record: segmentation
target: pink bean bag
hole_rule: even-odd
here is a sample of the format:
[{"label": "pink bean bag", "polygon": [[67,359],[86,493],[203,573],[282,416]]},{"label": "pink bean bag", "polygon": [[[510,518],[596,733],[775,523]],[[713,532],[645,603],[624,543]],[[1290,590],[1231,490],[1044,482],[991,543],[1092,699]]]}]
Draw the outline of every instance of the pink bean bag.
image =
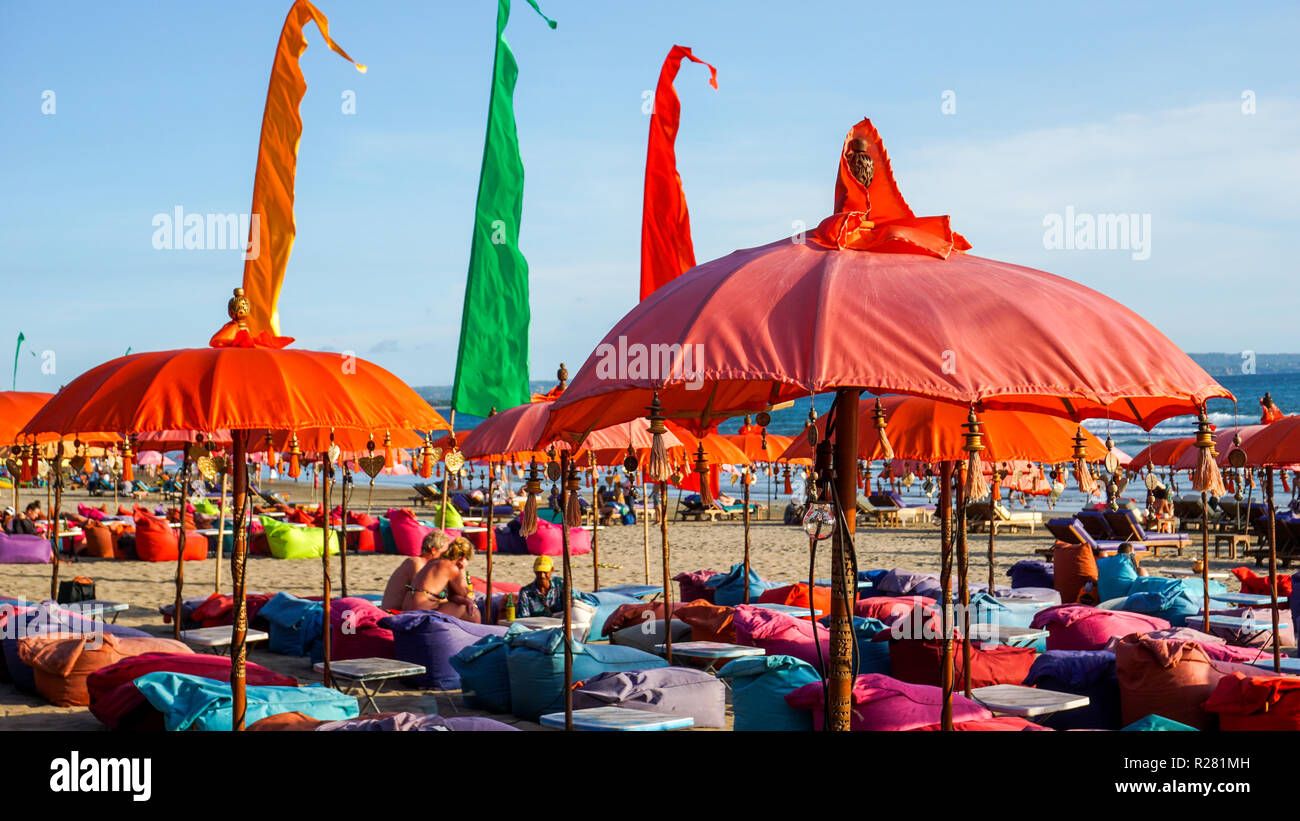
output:
[{"label": "pink bean bag", "polygon": [[[537,531],[526,538],[527,549],[530,554],[537,555],[560,556],[563,552],[562,527],[539,518],[537,525]],[[591,552],[589,531],[577,529],[570,529],[569,539],[570,545],[570,555],[581,555]]]},{"label": "pink bean bag", "polygon": [[[1264,654],[1259,648],[1228,645],[1223,638],[1209,634],[1187,627],[1181,627],[1148,632],[1144,634],[1147,638],[1197,642],[1211,660],[1238,663],[1247,663],[1262,658],[1271,658],[1271,650]],[[1103,649],[1113,653],[1121,638],[1113,638]]]},{"label": "pink bean bag", "polygon": [[424,538],[434,529],[422,525],[417,521],[412,511],[405,509],[389,509],[387,515],[391,527],[393,539],[399,554],[406,556],[419,556]]},{"label": "pink bean bag", "polygon": [[331,600],[331,658],[337,660],[369,658],[395,659],[392,631],[378,626],[378,621],[390,615],[367,599],[349,597]]},{"label": "pink bean bag", "polygon": [[[922,729],[942,722],[943,691],[937,687],[904,683],[884,674],[864,674],[853,681],[850,729],[854,731],[897,731]],[[823,730],[823,682],[817,681],[805,685],[785,695],[785,700],[792,708],[812,710],[815,730]],[[959,693],[954,693],[952,699],[953,722],[992,720],[992,713]]]},{"label": "pink bean bag", "polygon": [[1111,639],[1124,637],[1130,634],[1144,634],[1156,630],[1165,630],[1171,627],[1168,621],[1148,615],[1123,611],[1110,611],[1079,604],[1066,604],[1041,610],[1030,623],[1033,628],[1047,628],[1050,634],[1045,643],[1048,650],[1095,650],[1104,648]]},{"label": "pink bean bag", "polygon": [[[814,624],[810,621],[798,619],[782,613],[754,606],[738,605],[735,609],[733,617],[737,644],[764,648],[769,656],[778,655],[790,655],[818,668],[818,652],[813,640]],[[821,625],[816,625],[816,633],[823,663],[830,658],[830,629]]]},{"label": "pink bean bag", "polygon": [[673,579],[679,583],[680,592],[679,601],[693,601],[697,599],[704,599],[709,602],[713,603],[713,590],[704,586],[706,580],[719,573],[718,571],[705,569],[695,571],[679,573]]},{"label": "pink bean bag", "polygon": [[931,621],[936,634],[939,632],[937,612],[926,611],[920,616],[913,616],[913,612],[917,607],[931,608],[935,605],[936,599],[922,596],[900,596],[896,597],[880,596],[860,599],[855,603],[854,616],[878,619],[892,628],[896,622],[914,620],[918,622],[917,627],[924,625],[925,621]]}]

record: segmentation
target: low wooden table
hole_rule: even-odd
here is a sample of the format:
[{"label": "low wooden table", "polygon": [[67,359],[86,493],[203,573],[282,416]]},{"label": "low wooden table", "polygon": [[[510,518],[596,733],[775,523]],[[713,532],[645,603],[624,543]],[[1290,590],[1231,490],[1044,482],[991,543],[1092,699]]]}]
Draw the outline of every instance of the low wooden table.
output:
[{"label": "low wooden table", "polygon": [[[687,728],[694,725],[693,717],[666,714],[614,706],[573,710],[573,726],[575,730],[596,731],[660,731]],[[561,711],[540,716],[540,723],[545,726],[563,728],[565,724],[565,713]]]},{"label": "low wooden table", "polygon": [[[382,658],[365,658],[333,661],[330,666],[332,685],[341,692],[352,696],[357,690],[364,696],[366,703],[361,710],[363,714],[367,708],[376,713],[381,713],[374,699],[388,682],[394,679],[425,674],[426,668],[422,665]],[[324,673],[324,662],[313,665],[315,672]]]},{"label": "low wooden table", "polygon": [[[1214,593],[1210,595],[1210,599],[1236,605],[1259,606],[1271,606],[1272,599],[1270,595],[1242,593]],[[1279,606],[1287,606],[1288,598],[1284,596],[1278,596],[1278,602]]]},{"label": "low wooden table", "polygon": [[[1281,669],[1282,673],[1288,675],[1300,675],[1300,658],[1284,656],[1280,658]],[[1272,653],[1270,649],[1265,656],[1247,663],[1261,668],[1268,672],[1272,672],[1274,667]]]},{"label": "low wooden table", "polygon": [[1046,630],[987,623],[979,623],[970,625],[970,635],[973,640],[989,641],[996,644],[1017,647],[1029,647],[1039,640],[1047,638],[1050,633]]},{"label": "low wooden table", "polygon": [[[232,644],[232,628],[228,626],[219,626],[185,631],[181,631],[181,641],[194,647],[200,651],[206,650],[218,655],[228,655]],[[247,629],[244,644],[249,645],[269,639],[269,634],[263,631],[252,629]]]},{"label": "low wooden table", "polygon": [[[1159,575],[1175,578],[1200,578],[1202,574],[1189,569],[1183,569],[1159,569]],[[1230,573],[1222,571],[1210,571],[1207,575],[1210,580],[1225,580],[1231,577]]]},{"label": "low wooden table", "polygon": [[663,593],[663,587],[654,585],[642,584],[626,584],[622,585],[617,585],[601,588],[596,592],[603,592],[616,593],[632,597],[644,599],[648,597],[654,597]]},{"label": "low wooden table", "polygon": [[1228,533],[1217,533],[1214,538],[1214,555],[1218,559],[1221,548],[1225,542],[1228,546],[1228,559],[1237,559],[1237,548],[1241,547],[1243,554],[1250,549],[1250,538],[1248,534]]},{"label": "low wooden table", "polygon": [[[758,656],[767,655],[764,648],[709,641],[690,641],[688,642],[674,643],[672,649],[675,661],[678,657],[688,660],[705,663],[701,668],[705,672],[716,674],[716,667],[719,663],[744,656]],[[654,651],[660,655],[666,655],[666,644],[657,644]]]},{"label": "low wooden table", "polygon": [[115,623],[119,614],[129,609],[130,605],[123,603],[105,600],[94,599],[62,605],[66,608],[89,618],[111,614],[111,622]]},{"label": "low wooden table", "polygon": [[1085,707],[1091,700],[1085,696],[1011,684],[999,684],[974,689],[971,694],[975,700],[993,713],[1028,718],[1051,715],[1057,712]]}]

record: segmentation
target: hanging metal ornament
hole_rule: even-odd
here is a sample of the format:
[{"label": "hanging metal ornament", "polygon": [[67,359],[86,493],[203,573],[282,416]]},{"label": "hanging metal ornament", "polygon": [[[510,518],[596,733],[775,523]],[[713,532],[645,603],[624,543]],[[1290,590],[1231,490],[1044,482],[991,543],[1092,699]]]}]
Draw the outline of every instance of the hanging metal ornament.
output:
[{"label": "hanging metal ornament", "polygon": [[623,468],[629,473],[635,472],[639,466],[639,461],[635,451],[630,443],[626,455],[623,461]]},{"label": "hanging metal ornament", "polygon": [[1105,442],[1107,452],[1104,463],[1108,472],[1113,475],[1118,471],[1120,465],[1118,454],[1115,453],[1113,440],[1108,436]]},{"label": "hanging metal ornament", "polygon": [[562,476],[562,471],[558,461],[555,447],[551,446],[548,451],[548,464],[546,468],[546,475],[548,479],[553,482],[559,481]]},{"label": "hanging metal ornament", "polygon": [[375,454],[376,444],[372,439],[367,441],[366,446],[368,455],[360,457],[356,460],[358,465],[361,469],[371,480],[373,485],[373,479],[386,467],[387,461],[386,454]]},{"label": "hanging metal ornament", "polygon": [[816,409],[810,406],[806,427],[806,436],[810,446],[815,449],[819,440],[819,435],[816,427],[817,415]]},{"label": "hanging metal ornament", "polygon": [[82,473],[87,461],[83,451],[84,447],[83,443],[78,439],[74,441],[74,455],[69,461],[69,466],[74,474],[78,474]]},{"label": "hanging metal ornament", "polygon": [[1242,447],[1241,439],[1239,434],[1234,434],[1232,446],[1227,455],[1227,459],[1230,466],[1239,470],[1245,467],[1247,460],[1247,454]]}]

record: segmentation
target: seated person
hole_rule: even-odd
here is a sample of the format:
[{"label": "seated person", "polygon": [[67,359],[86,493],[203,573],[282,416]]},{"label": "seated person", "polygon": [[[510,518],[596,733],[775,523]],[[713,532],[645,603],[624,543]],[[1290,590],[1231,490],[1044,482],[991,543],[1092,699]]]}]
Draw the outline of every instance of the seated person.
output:
[{"label": "seated person", "polygon": [[1134,552],[1134,548],[1131,543],[1125,542],[1118,547],[1117,552],[1117,556],[1127,556],[1132,563],[1139,577],[1144,577],[1149,576],[1148,571],[1141,567],[1137,554]]},{"label": "seated person", "polygon": [[462,536],[447,546],[439,558],[427,561],[407,586],[407,594],[404,601],[404,610],[434,610],[466,621],[479,622],[480,617],[477,605],[469,588],[467,568],[474,551],[472,544]]},{"label": "seated person", "polygon": [[385,610],[401,610],[408,593],[408,587],[417,574],[429,561],[438,559],[450,543],[450,539],[444,531],[436,529],[426,535],[422,543],[420,556],[406,558],[394,571],[387,582],[380,607]]},{"label": "seated person", "polygon": [[565,597],[564,582],[563,578],[552,578],[553,562],[549,556],[539,556],[534,562],[533,569],[536,580],[520,589],[517,597],[516,610],[516,618],[539,616],[546,617],[563,615]]},{"label": "seated person", "polygon": [[41,507],[39,501],[33,501],[27,505],[22,516],[16,517],[11,524],[11,533],[22,535],[40,535],[36,522],[41,516]]}]

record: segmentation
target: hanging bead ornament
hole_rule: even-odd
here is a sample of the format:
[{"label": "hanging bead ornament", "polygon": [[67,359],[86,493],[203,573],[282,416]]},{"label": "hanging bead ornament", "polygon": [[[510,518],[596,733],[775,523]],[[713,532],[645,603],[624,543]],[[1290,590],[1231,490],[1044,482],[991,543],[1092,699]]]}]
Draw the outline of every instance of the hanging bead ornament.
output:
[{"label": "hanging bead ornament", "polygon": [[541,482],[535,458],[531,463],[524,489],[526,496],[526,502],[520,517],[520,535],[526,537],[531,535],[537,531],[538,521],[538,505],[537,498],[541,491]]},{"label": "hanging bead ornament", "polygon": [[983,467],[980,454],[984,449],[982,427],[972,406],[969,412],[967,421],[963,426],[968,430],[964,433],[965,449],[969,454],[965,490],[966,502],[976,502],[987,498],[990,491],[989,486],[983,475]]},{"label": "hanging bead ornament", "polygon": [[652,404],[646,408],[650,411],[649,420],[649,430],[652,435],[652,443],[646,471],[647,479],[653,482],[662,483],[669,477],[671,470],[664,438],[667,430],[659,397],[657,391],[653,395]]},{"label": "hanging bead ornament", "polygon": [[1197,464],[1192,477],[1192,485],[1194,490],[1216,497],[1224,496],[1226,492],[1216,458],[1213,435],[1204,407],[1199,411],[1195,445],[1198,449]]},{"label": "hanging bead ornament", "polygon": [[1080,425],[1073,439],[1073,450],[1072,455],[1075,463],[1074,468],[1075,475],[1079,490],[1089,497],[1096,495],[1098,491],[1096,483],[1086,462],[1087,456],[1086,439]]}]

